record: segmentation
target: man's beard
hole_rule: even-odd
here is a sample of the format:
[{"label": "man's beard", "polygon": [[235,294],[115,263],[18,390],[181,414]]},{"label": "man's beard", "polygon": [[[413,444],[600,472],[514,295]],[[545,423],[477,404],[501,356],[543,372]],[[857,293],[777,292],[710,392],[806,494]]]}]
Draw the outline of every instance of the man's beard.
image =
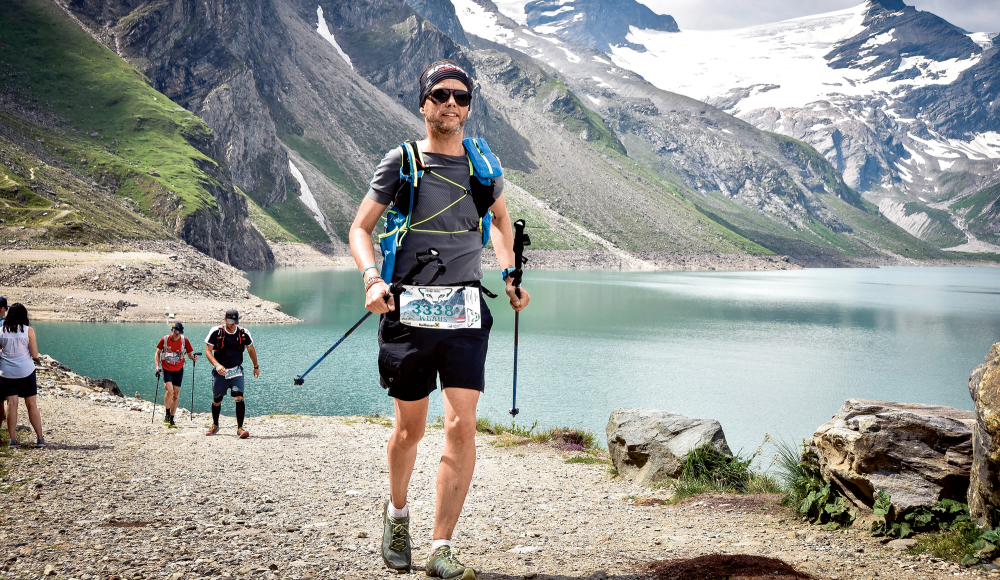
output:
[{"label": "man's beard", "polygon": [[452,127],[442,121],[428,121],[428,125],[431,131],[437,134],[444,135],[452,135],[461,134],[464,129],[467,119],[460,119],[457,125]]}]

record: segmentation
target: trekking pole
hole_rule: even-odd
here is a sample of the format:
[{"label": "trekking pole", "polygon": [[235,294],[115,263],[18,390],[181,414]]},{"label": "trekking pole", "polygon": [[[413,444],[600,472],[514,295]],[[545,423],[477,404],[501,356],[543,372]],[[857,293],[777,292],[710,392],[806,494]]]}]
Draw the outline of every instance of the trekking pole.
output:
[{"label": "trekking pole", "polygon": [[160,372],[156,372],[156,387],[154,392],[154,396],[152,401],[153,403],[153,408],[151,418],[151,424],[155,422],[155,412],[156,402],[158,395],[158,387],[161,374]]},{"label": "trekking pole", "polygon": [[[514,271],[510,274],[517,298],[521,298],[520,288],[523,271],[523,265],[528,261],[523,255],[524,246],[530,245],[530,239],[524,232],[525,222],[522,218],[514,222],[515,233],[513,243],[513,247],[515,256]],[[519,311],[515,311],[514,348],[512,404],[510,414],[515,418],[519,411],[516,405],[517,375],[518,344],[519,332]]]},{"label": "trekking pole", "polygon": [[[191,398],[190,413],[191,421],[193,421],[193,408],[195,387],[196,367],[196,360],[192,360],[192,379]],[[195,356],[202,356],[203,352],[194,353]]]},{"label": "trekking pole", "polygon": [[[386,302],[390,296],[398,296],[402,291],[402,286],[407,284],[427,266],[432,263],[436,263],[436,271],[428,285],[447,270],[439,257],[439,253],[436,249],[432,248],[424,252],[416,253],[416,262],[404,276],[396,283],[390,285],[388,294],[383,298]],[[359,320],[338,340],[302,374],[293,379],[293,385],[303,385],[305,376],[310,372],[360,326],[374,313],[369,311]]]}]

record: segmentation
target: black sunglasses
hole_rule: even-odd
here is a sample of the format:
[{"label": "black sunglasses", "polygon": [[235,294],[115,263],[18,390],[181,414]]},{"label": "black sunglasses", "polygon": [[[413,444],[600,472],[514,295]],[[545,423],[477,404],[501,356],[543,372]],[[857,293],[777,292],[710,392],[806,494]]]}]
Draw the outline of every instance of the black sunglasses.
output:
[{"label": "black sunglasses", "polygon": [[448,102],[453,95],[456,103],[459,107],[468,107],[471,102],[471,93],[463,89],[450,89],[440,88],[432,91],[428,94],[428,98],[438,105],[442,105]]}]

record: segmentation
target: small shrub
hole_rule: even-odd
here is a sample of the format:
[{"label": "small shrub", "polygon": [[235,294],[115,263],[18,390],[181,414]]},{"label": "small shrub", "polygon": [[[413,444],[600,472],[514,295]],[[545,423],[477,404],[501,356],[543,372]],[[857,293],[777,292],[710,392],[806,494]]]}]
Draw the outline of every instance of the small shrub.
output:
[{"label": "small shrub", "polygon": [[564,462],[568,464],[593,464],[597,463],[606,464],[611,464],[610,460],[589,455],[582,455],[568,458]]},{"label": "small shrub", "polygon": [[806,486],[808,493],[798,508],[799,513],[810,520],[813,524],[823,525],[825,530],[835,530],[850,527],[856,517],[856,511],[847,507],[843,497],[837,496],[833,493],[831,483],[825,482],[821,479],[810,480]]},{"label": "small shrub", "polygon": [[530,428],[519,426],[512,420],[510,427],[498,422],[493,422],[486,418],[477,418],[477,432],[492,435],[496,435],[511,434],[519,437],[530,438],[532,433],[537,426],[537,421],[534,422]]},{"label": "small shrub", "polygon": [[807,448],[803,440],[801,447],[782,441],[778,441],[774,443],[778,453],[775,458],[778,484],[786,492],[781,504],[795,509],[797,513],[817,525],[823,525],[826,530],[833,530],[850,527],[856,518],[856,511],[848,508],[843,497],[836,496],[830,483],[823,480],[816,464],[816,459]]},{"label": "small shrub", "polygon": [[929,553],[931,556],[970,566],[992,558],[997,552],[996,546],[1000,545],[1000,540],[996,531],[988,530],[984,531],[973,522],[963,522],[949,530],[922,534],[917,538],[918,544],[910,549],[908,553],[915,554]]},{"label": "small shrub", "polygon": [[957,530],[970,521],[969,513],[967,504],[948,499],[941,500],[929,507],[923,506],[918,507],[905,514],[902,518],[898,517],[889,494],[882,490],[876,491],[873,509],[874,515],[883,519],[873,522],[870,532],[874,536],[885,536],[901,538],[908,538],[916,533],[927,532],[939,532]]},{"label": "small shrub", "polygon": [[754,470],[751,466],[754,459],[760,454],[760,450],[749,458],[733,457],[721,453],[708,443],[693,450],[686,456],[680,477],[674,482],[660,484],[659,487],[668,486],[672,488],[674,502],[705,493],[716,492],[741,494],[762,493],[779,493],[781,488],[775,479],[763,473]]},{"label": "small shrub", "polygon": [[381,415],[381,414],[377,412],[369,415],[362,416],[363,421],[373,424],[381,425],[387,427],[394,427],[393,418]]}]

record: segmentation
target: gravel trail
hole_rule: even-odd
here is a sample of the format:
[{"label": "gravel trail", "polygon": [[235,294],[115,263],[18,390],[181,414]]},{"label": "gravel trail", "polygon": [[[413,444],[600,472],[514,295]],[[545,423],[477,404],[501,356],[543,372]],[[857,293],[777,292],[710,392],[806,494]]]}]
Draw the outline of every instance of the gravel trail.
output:
[{"label": "gravel trail", "polygon": [[[236,438],[234,418],[224,416],[219,436],[204,437],[208,416],[180,411],[177,430],[162,426],[162,407],[151,425],[149,402],[109,395],[71,372],[42,370],[40,405],[50,448],[38,449],[25,445],[0,462],[0,579],[45,578],[84,580],[215,579],[396,578],[382,566],[378,551],[382,502],[387,498],[385,448],[391,429],[389,420],[352,417],[269,416],[248,419],[249,440]],[[828,532],[800,523],[778,504],[779,496],[700,496],[675,506],[662,505],[663,495],[610,476],[604,464],[566,464],[569,455],[541,443],[500,447],[497,436],[479,437],[476,474],[455,539],[460,558],[481,570],[483,579],[668,578],[652,574],[647,563],[713,554],[745,554],[778,558],[815,577],[845,579],[993,577],[998,573],[965,569],[949,563],[899,554],[859,530]],[[436,466],[442,447],[443,429],[431,425],[421,446],[411,488],[415,572],[421,576],[431,539]],[[31,433],[21,432],[21,441],[34,442]]]}]

